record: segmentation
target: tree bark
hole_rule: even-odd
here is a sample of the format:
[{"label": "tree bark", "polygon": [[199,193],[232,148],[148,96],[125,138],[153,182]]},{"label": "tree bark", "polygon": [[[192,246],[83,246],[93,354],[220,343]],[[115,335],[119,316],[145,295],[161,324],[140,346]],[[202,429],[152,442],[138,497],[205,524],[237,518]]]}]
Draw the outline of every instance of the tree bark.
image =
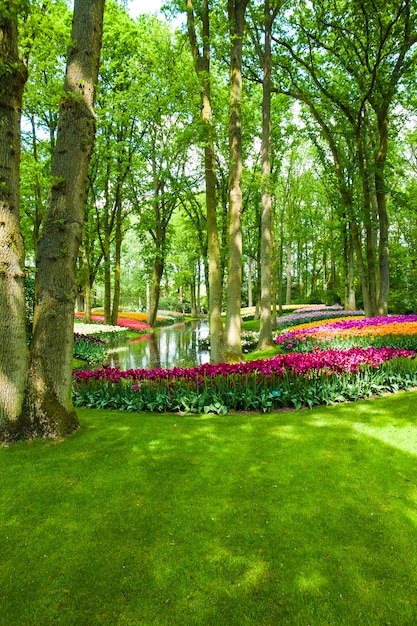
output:
[{"label": "tree bark", "polygon": [[[19,59],[18,46],[17,19],[1,16],[0,21],[0,364],[1,368],[0,387],[0,440],[5,440],[15,436],[19,429],[24,394],[27,360],[26,329],[24,291],[24,247],[20,229],[19,191],[20,177],[20,121],[23,91],[27,76],[27,69]],[[8,10],[12,10],[12,2],[6,2]]]},{"label": "tree bark", "polygon": [[159,253],[157,253],[154,260],[152,283],[151,291],[150,296],[150,303],[147,318],[147,322],[150,326],[154,325],[156,320],[159,302],[161,281],[163,273],[164,267],[164,260]]},{"label": "tree bark", "polygon": [[264,8],[265,30],[265,38],[263,68],[262,132],[261,157],[262,179],[261,252],[261,287],[260,310],[260,331],[258,345],[259,350],[267,349],[274,345],[272,336],[271,301],[271,265],[272,243],[272,203],[271,180],[271,31],[273,18],[270,12],[269,0],[265,0]]},{"label": "tree bark", "polygon": [[230,31],[230,88],[229,111],[229,220],[228,243],[229,255],[228,266],[226,318],[226,346],[225,361],[230,362],[239,362],[243,360],[241,341],[241,313],[242,255],[242,234],[241,223],[242,201],[241,179],[242,173],[242,143],[241,120],[242,62],[242,53],[245,12],[248,0],[228,0],[228,11]]},{"label": "tree bark", "polygon": [[113,300],[111,318],[111,322],[113,325],[117,325],[120,301],[121,283],[121,262],[122,236],[122,208],[119,203],[117,208],[116,219],[115,244],[115,256],[114,279]]},{"label": "tree bark", "polygon": [[385,109],[381,110],[378,117],[379,147],[375,161],[375,183],[379,220],[379,288],[377,308],[377,315],[388,315],[388,305],[390,278],[389,265],[389,223],[386,200],[384,168],[388,149],[388,118]]},{"label": "tree bark", "polygon": [[90,263],[90,259],[87,251],[85,245],[84,246],[81,251],[81,260],[82,264],[81,277],[81,281],[80,288],[84,296],[84,305],[83,309],[84,313],[84,323],[91,323],[92,305],[92,288],[94,277],[93,277]]},{"label": "tree bark", "polygon": [[216,178],[211,97],[210,68],[210,25],[208,0],[203,0],[202,6],[203,54],[199,53],[194,23],[193,0],[187,0],[187,24],[191,48],[195,64],[196,72],[200,79],[202,87],[202,106],[201,115],[205,133],[204,152],[205,182],[205,190],[207,221],[207,232],[209,265],[208,280],[209,284],[208,297],[209,312],[210,357],[211,363],[220,363],[223,359],[223,338],[224,330],[221,317],[222,307],[222,285],[221,254],[218,230],[217,214]]},{"label": "tree bark", "polygon": [[111,324],[111,246],[110,242],[111,232],[111,226],[108,218],[108,214],[106,214],[105,219],[103,239],[103,248],[104,282],[104,324]]},{"label": "tree bark", "polygon": [[354,285],[354,252],[350,230],[346,225],[343,232],[343,248],[344,270],[344,306],[345,310],[356,310],[356,305]]},{"label": "tree bark", "polygon": [[59,438],[77,429],[79,422],[71,401],[72,378],[73,325],[76,290],[76,264],[83,226],[88,166],[92,152],[95,132],[94,97],[97,82],[102,34],[104,0],[75,0],[72,30],[72,44],[69,48],[63,98],[61,106],[56,147],[52,159],[52,182],[48,198],[45,223],[39,247],[33,334],[23,415],[27,435]]}]

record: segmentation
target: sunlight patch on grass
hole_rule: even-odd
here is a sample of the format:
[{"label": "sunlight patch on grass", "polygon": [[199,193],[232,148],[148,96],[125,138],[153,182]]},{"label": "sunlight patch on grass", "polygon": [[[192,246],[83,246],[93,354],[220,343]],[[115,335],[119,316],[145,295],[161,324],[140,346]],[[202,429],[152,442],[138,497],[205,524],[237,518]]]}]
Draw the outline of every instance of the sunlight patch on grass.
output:
[{"label": "sunlight patch on grass", "polygon": [[361,434],[378,439],[388,445],[399,449],[409,453],[417,457],[417,441],[415,424],[408,422],[402,422],[401,425],[394,425],[382,427],[379,427],[359,422],[351,423],[355,431]]},{"label": "sunlight patch on grass", "polygon": [[269,569],[264,561],[258,559],[256,562],[252,562],[246,571],[244,575],[242,580],[242,584],[247,587],[255,587],[263,582],[263,581],[269,574]]},{"label": "sunlight patch on grass", "polygon": [[239,428],[242,431],[248,433],[253,432],[254,428],[254,426],[251,422],[247,422],[240,425]]},{"label": "sunlight patch on grass", "polygon": [[153,450],[161,448],[162,444],[161,440],[151,440],[148,444],[149,449],[153,451]]},{"label": "sunlight patch on grass", "polygon": [[316,571],[308,575],[303,574],[298,578],[297,583],[298,586],[301,591],[307,591],[314,592],[318,590],[327,584],[327,579]]},{"label": "sunlight patch on grass", "polygon": [[299,430],[295,425],[283,425],[273,428],[269,431],[271,435],[273,435],[279,438],[285,439],[298,440],[302,440],[302,435]]}]

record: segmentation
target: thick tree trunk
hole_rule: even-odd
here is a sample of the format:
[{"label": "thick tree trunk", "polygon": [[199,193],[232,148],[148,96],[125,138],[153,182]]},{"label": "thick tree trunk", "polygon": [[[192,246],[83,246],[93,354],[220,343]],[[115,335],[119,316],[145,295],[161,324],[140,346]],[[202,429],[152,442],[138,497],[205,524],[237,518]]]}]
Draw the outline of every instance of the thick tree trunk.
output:
[{"label": "thick tree trunk", "polygon": [[49,194],[44,227],[39,248],[33,334],[30,353],[30,361],[24,408],[24,417],[28,435],[58,438],[78,428],[79,422],[71,401],[72,379],[73,326],[76,289],[76,265],[83,224],[87,174],[95,133],[95,118],[93,109],[95,88],[97,81],[101,44],[104,0],[75,0],[72,33],[72,45],[69,50],[63,100],[61,106],[57,142],[52,161],[52,183]]},{"label": "thick tree trunk", "polygon": [[228,0],[228,9],[231,45],[230,64],[229,134],[229,218],[228,247],[229,251],[228,268],[226,318],[226,346],[225,361],[230,362],[239,362],[243,359],[241,341],[241,317],[240,312],[241,304],[242,264],[242,236],[241,223],[242,201],[241,181],[242,169],[241,97],[242,83],[242,52],[245,12],[248,0]]},{"label": "thick tree trunk", "polygon": [[272,227],[272,203],[271,180],[271,37],[272,17],[270,13],[269,0],[265,0],[264,8],[265,28],[265,38],[263,72],[262,129],[261,161],[262,173],[262,191],[261,242],[261,287],[260,310],[260,329],[258,349],[263,350],[274,345],[272,337],[271,300],[271,273]]},{"label": "thick tree trunk", "polygon": [[[0,388],[0,441],[14,437],[19,431],[26,375],[27,357],[24,288],[24,249],[19,222],[20,142],[20,120],[23,90],[27,75],[26,67],[19,61],[18,53],[17,22],[13,19],[0,16],[0,365],[1,369]],[[11,2],[6,2],[7,9],[12,10]]]}]

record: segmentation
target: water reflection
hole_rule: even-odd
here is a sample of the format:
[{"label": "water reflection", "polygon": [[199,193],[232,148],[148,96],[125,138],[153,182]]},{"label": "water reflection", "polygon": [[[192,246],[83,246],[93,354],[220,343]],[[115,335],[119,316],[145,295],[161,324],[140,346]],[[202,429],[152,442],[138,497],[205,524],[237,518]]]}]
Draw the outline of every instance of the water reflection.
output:
[{"label": "water reflection", "polygon": [[156,329],[153,333],[130,341],[124,346],[119,347],[110,353],[110,366],[119,366],[121,370],[141,368],[147,369],[181,367],[194,367],[204,363],[208,363],[210,359],[210,354],[208,350],[200,350],[198,342],[209,335],[208,323],[203,321],[199,322],[194,321],[184,324],[179,324],[164,328]]}]

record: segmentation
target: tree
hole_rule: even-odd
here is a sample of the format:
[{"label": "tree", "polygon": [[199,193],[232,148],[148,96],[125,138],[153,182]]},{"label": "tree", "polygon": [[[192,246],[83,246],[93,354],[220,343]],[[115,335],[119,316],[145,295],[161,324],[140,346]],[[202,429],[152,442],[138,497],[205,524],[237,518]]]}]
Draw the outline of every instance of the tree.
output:
[{"label": "tree", "polygon": [[195,26],[193,0],[187,0],[187,20],[188,34],[197,75],[200,79],[202,104],[201,115],[204,138],[204,159],[207,226],[209,265],[209,318],[211,353],[210,358],[212,363],[220,363],[223,359],[223,325],[221,317],[222,307],[222,283],[221,258],[217,218],[216,178],[212,112],[210,62],[210,28],[209,5],[208,0],[203,0],[201,17],[202,31],[202,51],[199,50]]},{"label": "tree", "polygon": [[72,380],[73,318],[76,293],[76,266],[84,216],[87,174],[95,133],[94,99],[99,67],[104,5],[104,0],[75,0],[71,40],[73,44],[69,47],[63,98],[61,103],[56,147],[52,159],[52,182],[49,192],[45,221],[38,252],[34,318],[26,391],[21,423],[26,435],[39,435],[49,437],[60,437],[76,429],[79,423],[71,401]]},{"label": "tree", "polygon": [[258,346],[260,350],[273,346],[272,331],[271,306],[271,263],[273,242],[272,231],[272,196],[271,173],[271,97],[272,29],[273,23],[279,12],[282,2],[271,8],[269,0],[265,0],[263,20],[264,40],[263,51],[254,31],[252,34],[258,54],[263,73],[262,80],[262,128],[261,161],[262,174],[261,185],[262,202],[260,247],[261,285],[260,312],[260,332]]},{"label": "tree", "polygon": [[249,0],[228,0],[228,11],[230,38],[230,88],[229,111],[229,212],[228,249],[229,253],[228,266],[225,339],[226,343],[225,358],[227,362],[238,362],[242,360],[241,332],[241,319],[240,315],[241,301],[242,267],[242,238],[241,223],[242,201],[241,179],[242,173],[242,141],[241,118],[242,64],[242,50],[246,8]]},{"label": "tree", "polygon": [[[141,133],[137,126],[142,106],[141,91],[145,84],[145,77],[139,69],[147,60],[143,53],[144,45],[143,38],[149,30],[150,24],[136,22],[129,17],[124,7],[109,1],[106,8],[96,109],[98,127],[94,151],[89,171],[88,216],[95,226],[100,249],[99,257],[104,267],[104,322],[116,324],[120,298],[120,286],[121,248],[127,220],[132,208],[128,192],[128,180],[133,174],[133,160],[139,144]],[[85,277],[84,291],[88,295],[93,275],[87,270],[93,268],[94,244],[84,228],[83,242]],[[112,298],[112,268],[113,272],[113,303]]]},{"label": "tree", "polygon": [[[289,12],[291,27],[285,26],[275,40],[286,53],[281,57],[280,66],[290,86],[285,92],[306,103],[328,143],[333,156],[335,171],[347,220],[350,224],[362,289],[365,309],[368,315],[387,313],[389,282],[388,216],[386,202],[385,168],[388,152],[389,126],[388,117],[394,106],[405,76],[410,72],[416,57],[415,10],[410,0],[397,0],[387,3],[363,0],[355,3],[343,2],[335,6],[334,2],[298,3],[293,12]],[[352,179],[350,174],[352,159],[355,166]],[[290,40],[287,32],[295,34]]]},{"label": "tree", "polygon": [[24,288],[24,249],[20,226],[19,190],[20,174],[20,120],[23,91],[27,76],[27,68],[21,60],[18,53],[17,3],[10,0],[3,4],[3,9],[0,18],[0,361],[1,367],[0,390],[0,439],[5,439],[14,434],[16,419],[20,416],[23,402],[27,360]]}]

